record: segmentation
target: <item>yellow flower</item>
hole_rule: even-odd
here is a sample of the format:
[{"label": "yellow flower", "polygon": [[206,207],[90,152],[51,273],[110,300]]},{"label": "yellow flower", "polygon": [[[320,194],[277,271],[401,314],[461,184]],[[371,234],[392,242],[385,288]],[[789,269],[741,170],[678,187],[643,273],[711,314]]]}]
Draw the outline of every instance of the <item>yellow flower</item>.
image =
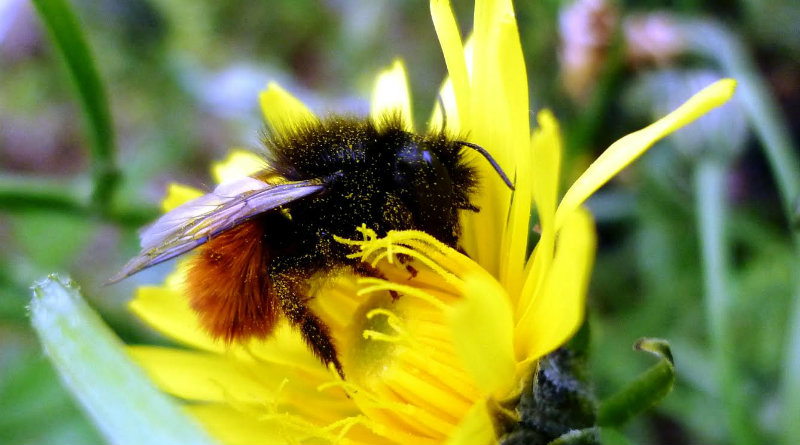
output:
[{"label": "yellow flower", "polygon": [[[475,162],[483,180],[474,201],[482,211],[463,213],[463,254],[418,231],[393,232],[380,240],[365,226],[362,240],[338,240],[358,247],[358,257],[381,268],[388,280],[337,276],[318,289],[311,308],[330,326],[348,380],[344,381],[314,358],[297,333],[284,323],[270,339],[229,347],[212,339],[202,330],[181,289],[185,268],[180,264],[163,286],[140,288],[130,307],[147,323],[191,349],[148,346],[130,347],[130,352],[164,391],[186,400],[186,409],[223,443],[493,443],[516,418],[514,404],[540,358],[565,342],[582,323],[586,290],[594,257],[595,235],[591,216],[579,206],[596,190],[659,139],[729,99],[736,83],[726,79],[707,88],[665,118],[616,142],[570,187],[559,204],[561,141],[558,124],[548,111],[539,112],[532,136],[529,126],[527,77],[510,0],[477,1],[472,39],[464,46],[448,1],[432,0],[431,10],[449,73],[441,93],[447,132],[464,136],[487,149],[515,181],[516,191],[510,192],[485,162]],[[399,110],[409,131],[414,130],[404,65],[398,61],[378,77],[373,97],[371,119]],[[266,120],[275,132],[281,133],[314,116],[304,105],[273,83],[260,97]],[[236,150],[226,161],[213,167],[217,182],[260,171],[264,162],[252,154]],[[174,184],[163,204],[166,210],[197,196],[201,192]],[[525,257],[533,204],[542,235],[530,258]],[[408,271],[394,259],[399,253],[413,258],[418,274],[411,280]],[[429,130],[438,132],[444,123],[442,109],[435,107]],[[393,302],[387,290],[397,291],[402,297]]]}]

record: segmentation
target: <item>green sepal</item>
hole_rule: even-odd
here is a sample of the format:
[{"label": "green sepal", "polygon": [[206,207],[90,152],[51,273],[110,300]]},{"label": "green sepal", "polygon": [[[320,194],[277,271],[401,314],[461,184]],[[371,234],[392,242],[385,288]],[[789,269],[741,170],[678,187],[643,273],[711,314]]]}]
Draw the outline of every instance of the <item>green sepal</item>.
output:
[{"label": "green sepal", "polygon": [[[517,409],[521,419],[516,428],[501,438],[501,445],[532,445],[581,443],[586,444],[599,444],[599,435],[594,427],[596,416],[596,403],[586,367],[586,355],[580,346],[575,349],[562,347],[539,360],[530,388],[523,391]],[[588,331],[584,331],[583,335],[588,335]]]}]

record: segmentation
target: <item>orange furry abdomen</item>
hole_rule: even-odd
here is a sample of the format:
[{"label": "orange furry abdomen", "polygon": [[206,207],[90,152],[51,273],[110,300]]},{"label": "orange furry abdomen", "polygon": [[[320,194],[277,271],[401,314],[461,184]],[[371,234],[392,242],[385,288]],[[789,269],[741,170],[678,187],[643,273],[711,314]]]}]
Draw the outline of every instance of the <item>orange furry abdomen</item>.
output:
[{"label": "orange furry abdomen", "polygon": [[256,221],[247,221],[217,236],[198,248],[198,254],[191,262],[187,277],[186,288],[192,308],[198,313],[201,324],[213,337],[225,339],[228,343],[253,337],[263,338],[271,333],[277,321],[279,310],[268,272],[270,261],[269,253],[264,244],[262,226]]}]

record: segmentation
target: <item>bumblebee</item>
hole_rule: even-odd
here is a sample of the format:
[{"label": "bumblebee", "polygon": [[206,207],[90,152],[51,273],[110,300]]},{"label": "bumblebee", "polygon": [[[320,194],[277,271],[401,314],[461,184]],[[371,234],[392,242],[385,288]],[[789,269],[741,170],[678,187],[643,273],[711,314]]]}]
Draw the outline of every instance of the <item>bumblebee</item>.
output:
[{"label": "bumblebee", "polygon": [[440,133],[417,135],[404,130],[400,117],[388,116],[380,127],[370,120],[333,116],[299,126],[288,133],[265,137],[267,168],[256,174],[220,184],[215,190],[169,211],[141,233],[141,250],[110,282],[114,282],[191,250],[197,250],[188,267],[185,289],[202,326],[214,337],[230,342],[268,337],[282,317],[299,330],[312,353],[326,365],[332,364],[344,379],[344,373],[327,325],[306,305],[311,297],[308,282],[314,275],[343,270],[362,276],[383,277],[379,271],[357,259],[347,258],[354,248],[334,241],[334,235],[350,239],[358,237],[357,227],[365,225],[381,236],[392,230],[421,230],[457,249],[460,235],[459,210],[480,211],[470,200],[478,185],[477,173],[464,159],[464,149],[475,150],[491,163],[503,181],[513,190],[510,180],[484,148]]}]

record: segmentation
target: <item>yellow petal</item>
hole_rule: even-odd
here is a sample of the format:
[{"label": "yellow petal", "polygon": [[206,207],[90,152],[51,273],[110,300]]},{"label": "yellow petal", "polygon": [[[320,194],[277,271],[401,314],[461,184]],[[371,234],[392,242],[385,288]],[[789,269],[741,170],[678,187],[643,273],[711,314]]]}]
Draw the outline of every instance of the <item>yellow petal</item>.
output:
[{"label": "yellow petal", "polygon": [[560,233],[554,259],[541,290],[532,300],[519,321],[515,329],[515,343],[518,362],[524,362],[539,358],[555,349],[569,339],[579,327],[583,320],[586,294],[594,258],[596,239],[593,222],[589,212],[579,207],[568,216]]},{"label": "yellow petal", "polygon": [[205,193],[193,187],[175,183],[171,183],[168,187],[166,195],[161,203],[161,207],[164,212],[167,212],[179,206],[184,203],[201,196]]},{"label": "yellow petal", "polygon": [[186,298],[180,291],[163,286],[158,287],[152,286],[143,286],[138,289],[135,298],[128,304],[131,311],[157,331],[177,341],[192,347],[208,351],[221,352],[225,349],[224,344],[213,339],[199,326],[195,312],[190,309]]},{"label": "yellow petal", "polygon": [[499,50],[502,67],[500,75],[505,90],[510,132],[506,141],[506,165],[511,169],[507,172],[516,183],[509,209],[502,213],[508,213],[506,228],[501,246],[500,281],[511,295],[517,295],[521,288],[530,226],[532,177],[528,92],[527,75],[518,32],[512,10],[509,3],[501,19]]},{"label": "yellow petal", "polygon": [[[541,236],[526,266],[525,275],[525,286],[520,292],[516,308],[524,308],[528,306],[532,297],[537,294],[552,261],[555,238],[554,220],[559,187],[562,150],[562,144],[558,124],[549,110],[544,110],[537,115],[539,126],[532,134],[531,143],[533,153],[532,168],[532,190],[537,209],[541,231]],[[522,310],[518,309],[515,313],[519,318],[522,314]]]},{"label": "yellow petal", "polygon": [[300,126],[317,120],[316,116],[301,102],[285,90],[272,81],[268,86],[266,90],[260,93],[259,99],[263,114],[272,131],[277,135],[281,135],[290,132]]},{"label": "yellow petal", "polygon": [[459,121],[460,125],[451,128],[465,130],[469,128],[469,110],[471,102],[470,95],[470,84],[463,46],[457,23],[448,0],[432,0],[430,4],[431,12],[434,24],[443,53],[454,95],[454,100],[456,104],[457,114],[447,108],[448,127],[451,119],[454,124]]},{"label": "yellow petal", "polygon": [[[502,104],[504,93],[500,82],[499,69],[500,62],[497,51],[497,35],[500,25],[498,19],[500,1],[485,0],[476,2],[474,13],[473,43],[474,47],[471,71],[472,77],[472,89],[471,93],[472,105],[473,128],[484,133],[483,138],[475,136],[480,140],[504,131],[495,131],[494,123],[505,116],[505,109]],[[499,122],[502,126],[505,122]]]},{"label": "yellow petal", "polygon": [[406,131],[413,132],[414,130],[411,108],[411,102],[406,72],[403,62],[397,58],[390,67],[382,71],[377,77],[373,91],[370,117],[380,129],[388,116],[399,115]]},{"label": "yellow petal", "polygon": [[[518,30],[511,1],[499,1],[500,10],[497,18],[499,26],[498,44],[497,50],[500,63],[500,78],[505,94],[504,100],[510,121],[510,127],[515,137],[528,139],[530,131],[530,121],[528,89],[528,78]],[[510,161],[520,162],[529,159],[529,154],[520,159],[513,157],[518,153],[527,153],[528,149],[523,147],[512,146],[507,148],[511,155]]]},{"label": "yellow petal", "polygon": [[[487,150],[504,170],[510,171],[506,162],[504,148],[508,142],[509,123],[504,100],[505,93],[500,82],[499,66],[501,62],[498,58],[496,8],[489,1],[476,2],[473,36],[471,40],[473,47],[473,55],[471,67],[472,81],[470,95],[470,139]],[[497,173],[482,159],[476,156],[468,155],[481,178],[480,188],[473,198],[473,203],[482,210],[464,223],[465,229],[477,231],[479,237],[476,241],[474,252],[467,251],[473,258],[495,277],[500,277],[500,249],[507,216],[503,211],[508,209],[509,198],[511,194],[496,177]]]},{"label": "yellow petal", "polygon": [[[168,276],[165,286],[143,286],[138,289],[135,297],[129,304],[129,308],[140,318],[157,331],[178,342],[197,349],[219,353],[223,353],[241,347],[237,345],[228,346],[222,341],[214,339],[200,326],[196,313],[190,308],[188,300],[182,289],[186,268],[188,261],[180,261],[174,272]],[[289,367],[305,374],[315,374],[320,378],[328,377],[328,373],[325,369],[304,344],[299,334],[286,325],[282,324],[277,327],[270,337],[263,340],[253,340],[246,345],[246,349],[261,361]]]},{"label": "yellow petal", "polygon": [[574,209],[581,205],[588,197],[660,139],[695,120],[712,109],[721,105],[728,101],[734,93],[736,82],[732,79],[723,79],[700,91],[677,109],[663,118],[643,129],[628,135],[614,143],[595,161],[589,167],[567,191],[556,213],[556,231],[564,224],[566,216]]},{"label": "yellow petal", "polygon": [[214,178],[217,183],[225,182],[246,176],[250,176],[260,171],[264,170],[267,166],[265,160],[261,157],[250,151],[239,149],[234,149],[228,154],[227,158],[219,162],[215,162],[212,166],[212,171]]},{"label": "yellow petal", "polygon": [[536,204],[539,217],[539,223],[542,231],[554,231],[554,222],[560,177],[562,150],[562,144],[558,122],[549,110],[543,110],[536,115],[539,126],[533,133],[531,140],[531,144],[533,152],[532,169],[533,185],[533,197]]},{"label": "yellow petal", "polygon": [[296,439],[283,428],[278,420],[260,420],[254,415],[250,415],[225,404],[204,404],[185,407],[187,412],[201,423],[210,435],[218,439],[220,443],[250,445],[276,444],[283,443],[293,443],[292,439]]},{"label": "yellow petal", "polygon": [[330,378],[330,373],[311,352],[302,339],[300,333],[293,329],[286,323],[281,323],[268,338],[261,340],[254,340],[247,344],[246,350],[260,361],[271,366],[278,366],[292,370],[293,374],[306,376],[310,379],[324,380]]},{"label": "yellow petal", "polygon": [[133,346],[128,348],[128,352],[162,390],[186,400],[229,403],[234,406],[245,404],[259,404],[261,412],[266,415],[264,405],[276,407],[301,415],[307,419],[323,422],[330,422],[356,413],[354,403],[341,390],[319,391],[317,387],[331,377],[326,373],[307,374],[293,366],[286,367],[274,363],[262,362],[241,350],[224,355],[152,346]]},{"label": "yellow petal", "polygon": [[348,417],[322,424],[314,423],[305,418],[290,411],[264,413],[263,407],[255,407],[247,411],[226,405],[218,404],[206,404],[185,407],[189,414],[199,420],[212,436],[224,443],[237,444],[289,444],[312,443],[335,443],[344,445],[393,443],[372,433],[360,422],[364,419],[357,417]]},{"label": "yellow petal", "polygon": [[484,277],[468,276],[465,280],[465,290],[463,301],[459,302],[450,310],[448,318],[453,334],[453,342],[466,370],[472,376],[480,392],[487,395],[497,394],[504,397],[513,383],[515,368],[513,345],[513,317],[507,294],[499,284],[488,276]]},{"label": "yellow petal", "polygon": [[163,286],[144,286],[139,288],[134,299],[129,302],[129,308],[144,321],[157,331],[174,340],[199,349],[217,352],[223,352],[226,348],[223,343],[210,337],[200,326],[196,313],[190,308],[188,299],[184,293],[183,287],[189,262],[189,258],[183,258],[178,261],[174,271],[168,275]]},{"label": "yellow petal", "polygon": [[364,303],[363,298],[357,296],[358,288],[355,277],[350,275],[342,275],[334,277],[326,277],[323,285],[318,291],[314,292],[315,297],[310,301],[309,306],[314,313],[321,318],[330,329],[332,337],[337,339],[339,345],[344,347],[344,342],[350,338],[350,334],[356,313]]},{"label": "yellow petal", "polygon": [[[528,130],[522,119],[527,120],[527,89],[525,82],[520,82],[525,76],[524,66],[519,45],[513,42],[518,39],[512,5],[508,0],[489,1],[476,2],[474,21],[471,102],[470,139],[482,146],[491,154],[504,171],[515,174],[514,150],[527,144]],[[465,223],[465,228],[481,230],[482,236],[476,244],[475,259],[491,273],[506,283],[512,274],[512,287],[518,287],[521,270],[508,268],[512,263],[505,256],[514,248],[514,260],[519,261],[519,219],[515,217],[513,231],[506,232],[512,194],[498,178],[491,165],[480,159],[473,163],[483,180],[473,202],[482,210],[472,218],[475,222]],[[521,263],[517,262],[512,265],[519,268]],[[518,215],[525,213],[519,210]]]},{"label": "yellow petal", "polygon": [[238,361],[228,356],[202,352],[188,351],[171,348],[152,346],[130,346],[128,351],[132,358],[143,367],[150,377],[162,390],[186,399],[202,401],[218,401],[261,402],[275,398],[275,394],[282,380],[273,380],[274,375],[266,366],[255,369],[254,365]]},{"label": "yellow petal", "polygon": [[447,445],[461,445],[465,444],[484,445],[495,444],[497,441],[491,416],[485,403],[476,403],[470,410],[447,440]]}]

